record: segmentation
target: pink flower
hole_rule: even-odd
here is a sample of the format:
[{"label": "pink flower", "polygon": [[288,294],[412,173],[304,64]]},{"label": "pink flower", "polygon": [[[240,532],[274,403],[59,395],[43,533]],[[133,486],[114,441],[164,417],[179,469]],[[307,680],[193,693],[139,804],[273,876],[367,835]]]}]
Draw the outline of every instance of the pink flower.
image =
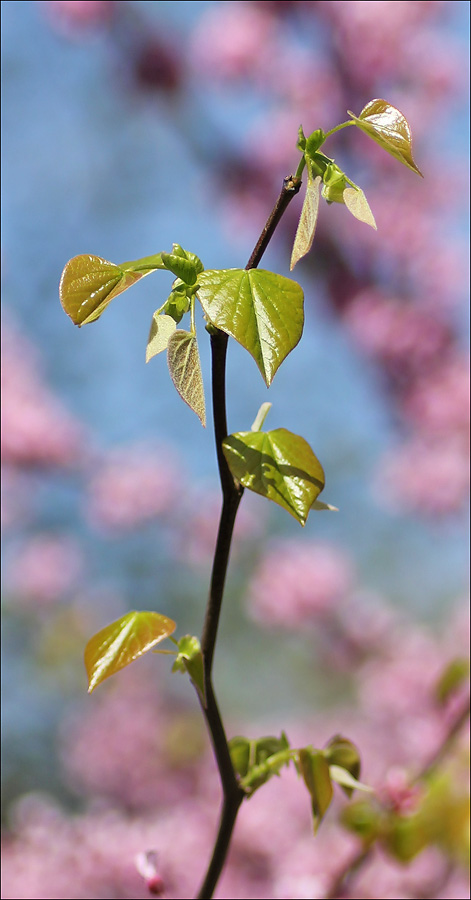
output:
[{"label": "pink flower", "polygon": [[115,532],[130,530],[172,511],[179,501],[183,490],[180,470],[175,452],[170,447],[154,447],[142,444],[136,444],[110,451],[94,468],[88,490],[88,515],[94,526],[106,531]]},{"label": "pink flower", "polygon": [[319,543],[306,544],[293,541],[279,541],[273,543],[260,562],[250,585],[248,600],[248,608],[252,618],[267,627],[282,627],[291,630],[323,617],[333,606],[341,601],[350,589],[352,576],[350,564],[343,553],[337,548]]},{"label": "pink flower", "polygon": [[77,585],[83,572],[84,561],[80,545],[72,538],[41,534],[26,542],[15,550],[8,561],[6,584],[8,589],[23,607],[46,608],[64,599]]}]

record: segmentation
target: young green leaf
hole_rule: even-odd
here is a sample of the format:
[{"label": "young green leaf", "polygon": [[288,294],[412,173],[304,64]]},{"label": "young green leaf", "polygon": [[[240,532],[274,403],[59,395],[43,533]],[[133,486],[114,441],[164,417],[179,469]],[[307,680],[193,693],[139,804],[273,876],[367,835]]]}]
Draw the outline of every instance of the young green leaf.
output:
[{"label": "young green leaf", "polygon": [[343,200],[348,210],[359,220],[372,227],[377,230],[375,219],[367,201],[364,193],[360,188],[346,187],[343,193]]},{"label": "young green leaf", "polygon": [[326,510],[331,511],[339,511],[337,507],[331,505],[315,499],[311,506],[311,510],[322,511]]},{"label": "young green leaf", "polygon": [[423,177],[412,156],[412,139],[410,126],[402,113],[384,100],[376,99],[369,102],[363,109],[358,117],[349,110],[347,111],[357,126],[389,153],[413,171]]},{"label": "young green leaf", "polygon": [[176,324],[179,324],[184,315],[189,311],[191,301],[189,296],[190,288],[183,282],[177,278],[172,286],[172,289],[168,297],[164,306],[165,314],[171,316],[174,320]]},{"label": "young green leaf", "polygon": [[182,398],[198,416],[203,426],[206,425],[204,390],[196,335],[182,330],[177,330],[169,337],[167,352],[168,365],[171,377],[176,388]]},{"label": "young green leaf", "polygon": [[177,624],[166,616],[153,612],[144,611],[142,612],[132,611],[104,628],[92,637],[88,642],[85,649],[84,658],[89,684],[88,692],[90,693],[103,681],[151,649],[158,643],[173,633]]},{"label": "young green leaf", "polygon": [[[330,766],[334,766],[341,767],[349,772],[355,780],[359,778],[361,769],[361,762],[359,752],[356,746],[349,740],[340,735],[335,735],[328,743],[323,751]],[[352,788],[344,784],[343,785],[346,794],[350,797],[352,792]]]},{"label": "young green leaf", "polygon": [[132,262],[124,263],[118,266],[98,256],[86,254],[74,257],[66,264],[61,277],[59,288],[60,301],[65,311],[75,324],[79,326],[96,321],[113,298],[127,289],[139,280],[157,269],[164,269],[160,254]]},{"label": "young green leaf", "polygon": [[191,285],[195,285],[197,278],[197,271],[194,262],[183,256],[173,253],[172,254],[162,253],[162,261],[165,267],[172,272],[186,284]]},{"label": "young green leaf", "polygon": [[355,789],[364,791],[365,792],[373,792],[372,788],[358,781],[347,769],[337,765],[329,765],[329,768],[331,779],[340,785],[344,790],[349,798]]},{"label": "young green leaf", "polygon": [[195,254],[189,251],[184,250],[179,244],[174,243],[172,247],[172,254],[188,260],[193,263],[198,274],[204,270],[204,266],[202,262],[199,257]]},{"label": "young green leaf", "polygon": [[314,832],[316,833],[319,825],[332,800],[333,790],[328,764],[323,753],[307,747],[298,751],[299,769],[309,792],[311,796]]},{"label": "young green leaf", "polygon": [[319,205],[319,192],[321,181],[320,174],[313,178],[312,169],[309,159],[307,160],[308,180],[303,204],[293,246],[290,264],[290,270],[293,270],[297,262],[308,253],[311,248],[313,242],[317,221]]},{"label": "young green leaf", "polygon": [[237,340],[254,358],[268,387],[279,366],[301,338],[304,321],[302,289],[296,282],[274,273],[259,269],[244,270],[240,269],[206,270],[198,276],[198,296],[206,315],[214,325]]},{"label": "young green leaf", "polygon": [[304,526],[313,503],[325,486],[325,478],[322,466],[306,441],[301,437],[282,428],[267,432],[242,432],[229,435],[223,442],[223,451],[232,474],[239,482],[249,489],[277,503],[285,509]]},{"label": "young green leaf", "polygon": [[176,321],[170,316],[155,312],[152,320],[146,350],[146,363],[153,357],[159,353],[167,349],[168,343],[171,336],[176,331]]},{"label": "young green leaf", "polygon": [[200,643],[197,637],[189,635],[184,635],[178,642],[178,654],[171,671],[187,672],[193,684],[196,688],[202,701],[205,705],[204,673],[203,664],[203,660]]},{"label": "young green leaf", "polygon": [[243,736],[234,736],[228,743],[233,767],[235,771],[240,777],[244,777],[247,773],[249,768],[252,741]]}]

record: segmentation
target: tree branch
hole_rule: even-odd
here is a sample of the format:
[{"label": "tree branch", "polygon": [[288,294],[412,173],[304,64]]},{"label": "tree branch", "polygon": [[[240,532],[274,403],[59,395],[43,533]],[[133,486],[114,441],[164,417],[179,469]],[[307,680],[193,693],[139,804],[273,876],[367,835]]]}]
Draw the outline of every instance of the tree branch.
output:
[{"label": "tree branch", "polygon": [[[225,373],[228,336],[217,328],[211,334],[213,418],[217,458],[223,500],[213,564],[209,595],[203,628],[201,643],[204,671],[205,701],[201,703],[219,772],[223,794],[223,800],[218,833],[207,872],[197,896],[198,900],[210,900],[223,869],[237,815],[245,794],[239,784],[233,768],[228,744],[212,683],[212,668],[225,582],[236,515],[244,489],[242,485],[233,478],[223,452],[222,443],[227,434]],[[245,269],[257,267],[279,222],[289,203],[300,189],[301,181],[290,176],[284,180],[282,189]]]}]

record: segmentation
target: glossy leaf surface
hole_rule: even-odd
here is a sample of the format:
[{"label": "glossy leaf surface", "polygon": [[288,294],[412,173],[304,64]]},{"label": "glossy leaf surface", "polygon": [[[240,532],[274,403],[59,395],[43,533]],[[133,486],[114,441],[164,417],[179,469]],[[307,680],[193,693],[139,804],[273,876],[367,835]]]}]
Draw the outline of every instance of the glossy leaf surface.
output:
[{"label": "glossy leaf surface", "polygon": [[130,287],[139,280],[157,269],[164,269],[160,254],[131,262],[124,263],[118,266],[98,256],[85,254],[74,257],[66,264],[61,277],[59,288],[60,301],[65,311],[77,326],[96,321],[112,299]]},{"label": "glossy leaf surface", "polygon": [[412,139],[410,126],[402,113],[383,99],[375,99],[366,105],[358,117],[349,110],[347,111],[357,126],[389,153],[410,169],[423,177],[412,156]]},{"label": "glossy leaf surface", "polygon": [[107,626],[92,637],[86,645],[84,658],[88,679],[90,693],[103,681],[151,649],[158,643],[173,633],[176,627],[174,621],[158,613],[145,611],[141,612],[133,611]]},{"label": "glossy leaf surface", "polygon": [[156,312],[153,316],[146,349],[146,363],[154,356],[167,349],[168,343],[171,336],[176,331],[176,323],[173,317],[168,315],[160,314]]},{"label": "glossy leaf surface", "polygon": [[322,466],[305,440],[301,437],[282,428],[267,432],[242,432],[229,435],[223,442],[223,451],[232,474],[239,482],[249,489],[275,502],[284,508],[304,526],[313,503],[326,484]]},{"label": "glossy leaf surface", "polygon": [[296,282],[274,273],[259,269],[246,270],[240,269],[206,270],[198,276],[198,295],[204,311],[212,323],[239,342],[254,358],[267,385],[271,382],[280,364],[301,339],[304,321],[302,289]]},{"label": "glossy leaf surface", "polygon": [[307,788],[311,796],[314,831],[316,834],[317,829],[331,802],[333,794],[333,789],[328,764],[323,753],[309,748],[298,750],[299,768]]},{"label": "glossy leaf surface", "polygon": [[182,398],[198,416],[204,427],[206,423],[204,389],[196,335],[182,330],[177,330],[169,337],[167,352],[168,365],[171,377],[178,392]]},{"label": "glossy leaf surface", "polygon": [[293,246],[290,264],[290,270],[293,270],[297,262],[308,253],[312,246],[317,222],[319,206],[319,194],[321,182],[321,176],[312,177],[312,168],[307,160],[308,180],[303,204]]}]

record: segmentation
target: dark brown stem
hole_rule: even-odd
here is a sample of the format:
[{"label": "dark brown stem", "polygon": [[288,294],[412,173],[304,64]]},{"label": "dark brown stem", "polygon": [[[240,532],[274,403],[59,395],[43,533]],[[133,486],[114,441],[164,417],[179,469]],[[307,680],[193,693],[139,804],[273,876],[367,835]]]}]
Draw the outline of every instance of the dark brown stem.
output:
[{"label": "dark brown stem", "polygon": [[[222,443],[227,434],[225,375],[228,336],[220,330],[214,330],[211,335],[213,417],[218,467],[223,499],[212,571],[210,588],[201,641],[204,671],[205,698],[202,706],[219,772],[223,795],[223,799],[218,833],[209,867],[197,896],[198,900],[208,900],[212,897],[224,865],[237,815],[245,794],[239,784],[233,768],[228,744],[212,683],[212,667],[226,576],[236,515],[243,492],[243,486],[233,478],[223,452]],[[286,208],[301,186],[300,179],[284,178],[282,189],[245,269],[256,268]]]}]

